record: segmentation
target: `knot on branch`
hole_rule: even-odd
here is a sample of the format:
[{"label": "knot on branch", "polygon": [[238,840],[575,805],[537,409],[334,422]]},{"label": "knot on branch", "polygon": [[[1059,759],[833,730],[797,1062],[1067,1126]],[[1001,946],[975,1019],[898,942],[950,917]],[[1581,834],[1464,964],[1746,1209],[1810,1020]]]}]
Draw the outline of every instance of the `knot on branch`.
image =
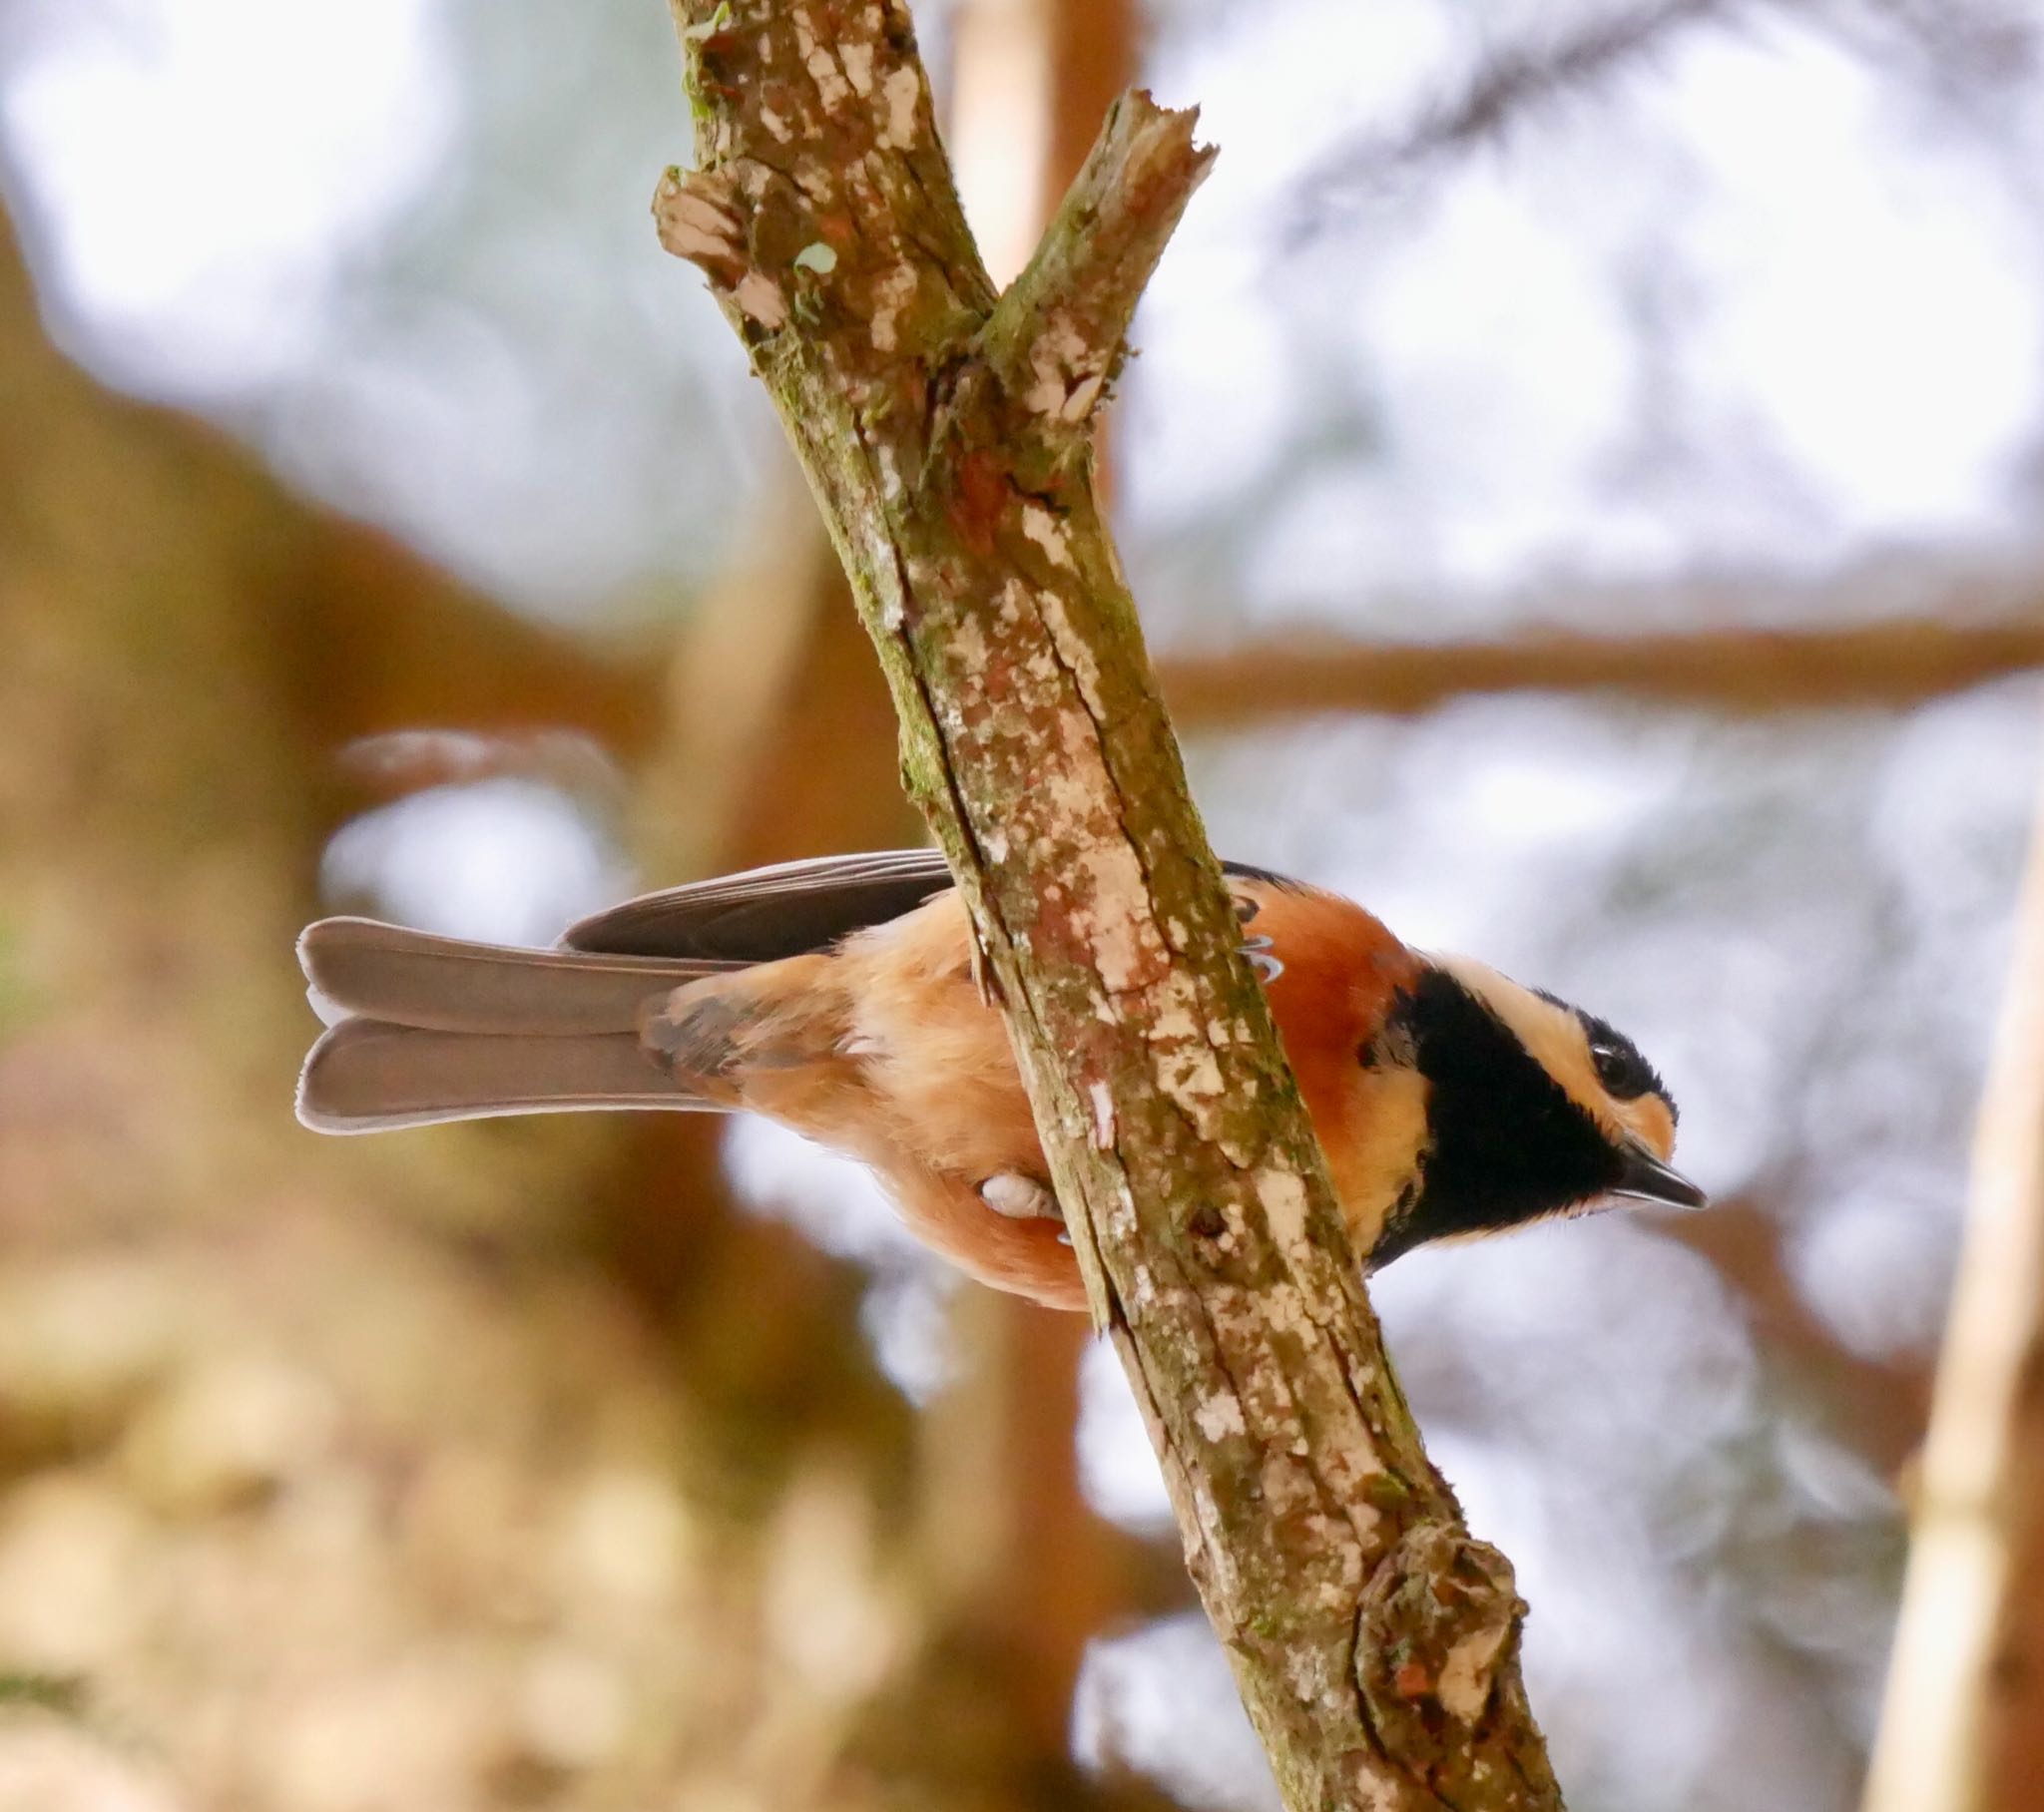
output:
[{"label": "knot on branch", "polygon": [[910,246],[902,235],[860,216],[841,194],[797,182],[767,161],[734,156],[708,170],[667,169],[656,188],[652,211],[663,247],[703,269],[727,313],[752,345],[793,323],[800,338],[849,373],[889,380],[897,361],[940,360],[945,349],[960,346],[984,312],[951,285],[949,268]]},{"label": "knot on branch", "polygon": [[1435,1785],[1443,1765],[1472,1754],[1471,1733],[1486,1720],[1497,1684],[1513,1656],[1518,1625],[1526,1607],[1518,1597],[1510,1565],[1499,1551],[1439,1522],[1412,1525],[1379,1565],[1365,1589],[1358,1614],[1354,1668],[1369,1725],[1389,1756],[1416,1777]]},{"label": "knot on branch", "polygon": [[785,281],[756,258],[754,246],[762,197],[774,178],[769,170],[736,161],[712,171],[686,171],[673,166],[664,173],[655,192],[653,211],[660,239],[665,249],[698,265],[721,293],[740,313],[770,333],[778,330],[790,316]]}]

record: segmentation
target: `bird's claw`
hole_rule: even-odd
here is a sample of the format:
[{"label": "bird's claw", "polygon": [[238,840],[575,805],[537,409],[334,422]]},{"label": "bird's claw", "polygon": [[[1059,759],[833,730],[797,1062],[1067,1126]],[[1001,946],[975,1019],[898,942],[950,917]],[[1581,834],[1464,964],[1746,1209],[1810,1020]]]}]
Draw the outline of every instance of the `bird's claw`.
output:
[{"label": "bird's claw", "polygon": [[996,1212],[1013,1219],[1046,1219],[1062,1221],[1063,1215],[1054,1192],[1041,1180],[1021,1172],[1007,1171],[990,1176],[979,1185],[978,1192],[982,1201]]}]

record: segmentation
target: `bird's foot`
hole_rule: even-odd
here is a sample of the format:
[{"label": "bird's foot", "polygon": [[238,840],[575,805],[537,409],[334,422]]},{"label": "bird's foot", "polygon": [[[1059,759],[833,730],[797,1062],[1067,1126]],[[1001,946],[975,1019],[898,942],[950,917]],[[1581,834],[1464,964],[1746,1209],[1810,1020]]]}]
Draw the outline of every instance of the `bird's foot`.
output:
[{"label": "bird's foot", "polygon": [[990,1176],[979,1185],[978,1193],[987,1206],[1008,1218],[1062,1220],[1063,1216],[1055,1194],[1045,1182],[1026,1173],[1009,1171]]},{"label": "bird's foot", "polygon": [[1274,940],[1270,936],[1260,935],[1246,938],[1240,947],[1252,967],[1266,984],[1273,982],[1284,973],[1284,965],[1272,951]]}]

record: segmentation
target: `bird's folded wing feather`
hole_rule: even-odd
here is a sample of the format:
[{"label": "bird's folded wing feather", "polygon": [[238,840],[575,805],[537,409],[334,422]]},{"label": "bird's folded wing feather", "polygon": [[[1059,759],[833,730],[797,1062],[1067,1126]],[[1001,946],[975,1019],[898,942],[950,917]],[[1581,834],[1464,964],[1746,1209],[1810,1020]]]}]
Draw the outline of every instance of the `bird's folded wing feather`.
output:
[{"label": "bird's folded wing feather", "polygon": [[952,883],[941,851],[922,849],[802,859],[651,893],[577,922],[562,937],[564,947],[580,951],[718,961],[766,962],[819,949],[854,931],[903,915]]},{"label": "bird's folded wing feather", "polygon": [[[765,867],[648,894],[580,921],[563,934],[562,946],[575,951],[704,961],[762,963],[820,949],[851,933],[899,917],[952,884],[942,853],[933,848],[811,858]],[[1291,885],[1266,871],[1229,863],[1227,873],[1238,878]]]}]

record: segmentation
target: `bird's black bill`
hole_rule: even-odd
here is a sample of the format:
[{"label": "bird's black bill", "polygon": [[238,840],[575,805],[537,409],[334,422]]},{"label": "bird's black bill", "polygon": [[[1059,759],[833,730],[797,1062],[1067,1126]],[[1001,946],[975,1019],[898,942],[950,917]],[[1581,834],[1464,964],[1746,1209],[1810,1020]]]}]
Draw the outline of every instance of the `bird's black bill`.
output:
[{"label": "bird's black bill", "polygon": [[1641,1146],[1633,1145],[1625,1150],[1620,1179],[1608,1192],[1615,1196],[1682,1208],[1700,1208],[1708,1205],[1709,1198],[1702,1189]]}]

